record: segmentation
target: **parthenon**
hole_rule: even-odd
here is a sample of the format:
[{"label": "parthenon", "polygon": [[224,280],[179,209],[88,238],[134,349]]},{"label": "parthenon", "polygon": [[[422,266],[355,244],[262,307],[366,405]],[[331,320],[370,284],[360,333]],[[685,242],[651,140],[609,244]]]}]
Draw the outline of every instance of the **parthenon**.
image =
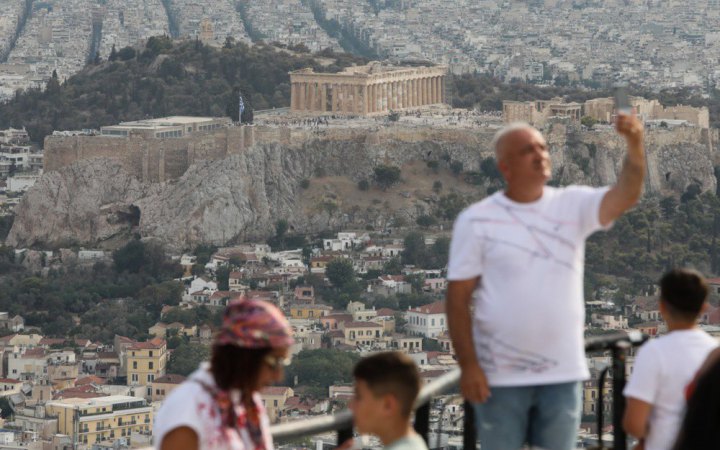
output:
[{"label": "parthenon", "polygon": [[363,66],[350,67],[339,73],[315,73],[312,68],[290,72],[291,84],[291,113],[321,114],[368,115],[385,114],[390,112],[416,108],[445,102],[445,77],[447,73],[447,66],[440,65],[429,67],[406,67],[384,66],[376,62]]}]

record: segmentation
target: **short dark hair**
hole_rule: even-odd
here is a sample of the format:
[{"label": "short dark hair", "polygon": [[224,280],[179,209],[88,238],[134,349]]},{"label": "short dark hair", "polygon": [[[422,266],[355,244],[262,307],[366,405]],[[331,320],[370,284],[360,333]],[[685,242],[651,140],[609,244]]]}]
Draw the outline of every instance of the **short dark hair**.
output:
[{"label": "short dark hair", "polygon": [[361,380],[367,383],[369,389],[376,396],[391,394],[397,398],[401,408],[401,412],[404,417],[409,418],[420,389],[420,378],[418,370],[413,360],[405,354],[398,352],[384,352],[367,357],[358,362],[354,369],[353,374],[356,380]]},{"label": "short dark hair", "polygon": [[699,315],[706,300],[709,292],[708,286],[704,278],[699,272],[689,269],[673,269],[662,277],[660,281],[660,298],[667,306],[671,315],[678,319],[688,321],[695,321]]},{"label": "short dark hair", "polygon": [[237,388],[245,395],[259,389],[258,381],[260,370],[263,364],[263,360],[273,350],[270,348],[242,348],[231,344],[221,345],[216,345],[212,346],[211,364],[210,368],[218,388],[222,390],[229,390],[233,388]]}]

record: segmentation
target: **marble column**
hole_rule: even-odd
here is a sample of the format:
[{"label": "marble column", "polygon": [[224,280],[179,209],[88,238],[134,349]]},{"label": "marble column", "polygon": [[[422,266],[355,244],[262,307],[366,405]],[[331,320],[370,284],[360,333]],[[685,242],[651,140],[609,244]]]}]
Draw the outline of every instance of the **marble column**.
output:
[{"label": "marble column", "polygon": [[345,84],[344,86],[343,84],[343,107],[342,109],[344,113],[348,113],[351,111],[350,90],[350,86]]},{"label": "marble column", "polygon": [[403,108],[407,108],[410,106],[409,101],[409,87],[410,83],[408,79],[403,81],[402,90],[403,90],[402,105]]},{"label": "marble column", "polygon": [[436,81],[436,77],[431,77],[430,80],[430,104],[434,104],[438,102],[436,100],[437,96]]},{"label": "marble column", "polygon": [[362,97],[359,93],[363,90],[361,85],[357,84],[353,86],[353,111],[357,114],[362,114],[363,110],[364,110]]},{"label": "marble column", "polygon": [[306,100],[306,83],[302,82],[298,84],[298,110],[303,111],[305,110],[306,106],[305,104]]},{"label": "marble column", "polygon": [[440,103],[445,103],[445,77],[440,77]]},{"label": "marble column", "polygon": [[390,83],[390,86],[392,86],[392,93],[390,96],[393,111],[397,109],[397,83],[398,82],[394,81]]},{"label": "marble column", "polygon": [[320,111],[324,112],[327,111],[327,85],[328,84],[324,83],[321,85],[320,106]]},{"label": "marble column", "polygon": [[310,111],[315,111],[316,109],[316,85],[313,81],[312,83],[309,83],[309,95],[308,108],[306,108]]},{"label": "marble column", "polygon": [[418,100],[419,98],[418,106],[423,106],[425,103],[425,78],[420,78],[418,81]]},{"label": "marble column", "polygon": [[369,111],[369,103],[368,99],[369,87],[370,86],[366,85],[362,87],[362,107],[361,111],[363,115],[367,115]]},{"label": "marble column", "polygon": [[417,89],[416,79],[414,79],[410,81],[410,106],[414,108],[415,107],[417,106],[417,94],[416,87]]},{"label": "marble column", "polygon": [[388,83],[388,111],[390,110],[394,110],[395,108],[395,95],[396,89],[394,83],[392,81]]},{"label": "marble column", "polygon": [[291,86],[291,111],[293,111],[297,110],[297,90],[296,83],[292,83]]}]

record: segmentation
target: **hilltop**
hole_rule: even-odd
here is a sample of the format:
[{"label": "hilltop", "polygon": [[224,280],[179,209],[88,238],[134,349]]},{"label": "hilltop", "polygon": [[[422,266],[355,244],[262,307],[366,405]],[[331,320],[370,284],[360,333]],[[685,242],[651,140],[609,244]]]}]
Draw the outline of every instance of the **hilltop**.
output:
[{"label": "hilltop", "polygon": [[64,81],[54,78],[50,80],[45,90],[32,89],[19,93],[10,102],[0,105],[0,129],[10,127],[26,127],[32,140],[39,143],[54,130],[94,129],[123,121],[172,115],[217,116],[229,116],[238,119],[238,93],[242,92],[247,107],[243,117],[244,122],[251,121],[253,111],[288,105],[290,96],[289,71],[311,67],[317,72],[336,72],[353,64],[365,64],[367,60],[347,54],[338,54],[328,51],[311,54],[303,51],[302,46],[285,48],[268,45],[249,45],[229,41],[223,48],[210,47],[198,41],[173,41],[166,37],[151,37],[142,49],[127,47],[119,50],[113,60],[88,65],[84,70]]}]

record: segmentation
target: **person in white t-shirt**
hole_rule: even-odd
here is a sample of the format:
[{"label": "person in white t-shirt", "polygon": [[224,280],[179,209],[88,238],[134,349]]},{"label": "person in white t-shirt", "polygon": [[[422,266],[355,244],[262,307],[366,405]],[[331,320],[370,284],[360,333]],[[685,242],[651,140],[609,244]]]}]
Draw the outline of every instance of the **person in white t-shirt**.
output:
[{"label": "person in white t-shirt", "polygon": [[494,142],[498,168],[506,182],[506,188],[465,209],[455,221],[448,270],[447,310],[449,331],[461,370],[461,389],[465,398],[475,404],[478,434],[483,450],[516,450],[526,443],[536,448],[563,450],[574,448],[580,417],[580,381],[589,377],[584,354],[583,334],[584,322],[583,277],[585,240],[592,232],[606,227],[639,201],[645,169],[642,123],[635,116],[619,114],[616,129],[626,140],[628,152],[615,186],[602,188],[573,186],[558,188],[545,186],[552,173],[547,143],[539,131],[526,124],[511,124],[497,133]]},{"label": "person in white t-shirt", "polygon": [[669,333],[642,346],[635,359],[633,372],[623,393],[627,400],[623,425],[626,431],[640,440],[639,449],[650,450],[671,450],[676,440],[685,411],[687,391],[697,372],[709,355],[718,345],[718,341],[696,326],[697,319],[707,306],[708,285],[700,274],[692,270],[676,269],[664,275],[660,282],[660,312],[667,325]]},{"label": "person in white t-shirt", "polygon": [[269,431],[269,421],[259,393],[260,389],[283,379],[283,367],[289,364],[289,348],[293,343],[290,326],[281,311],[268,302],[243,299],[230,302],[226,308],[221,329],[214,341],[210,364],[204,363],[183,383],[170,394],[159,411],[154,428],[155,445],[158,450],[271,450],[274,446]]}]

